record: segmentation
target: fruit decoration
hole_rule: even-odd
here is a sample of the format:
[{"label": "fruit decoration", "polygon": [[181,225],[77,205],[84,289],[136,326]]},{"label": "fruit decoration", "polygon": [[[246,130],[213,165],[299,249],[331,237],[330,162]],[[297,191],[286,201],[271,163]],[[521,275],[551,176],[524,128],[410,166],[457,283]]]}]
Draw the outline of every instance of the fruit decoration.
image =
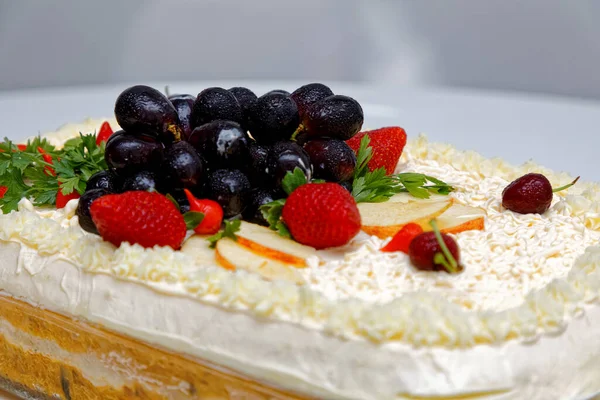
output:
[{"label": "fruit decoration", "polygon": [[194,103],[191,118],[191,126],[194,128],[213,121],[220,120],[227,120],[239,123],[243,123],[243,116],[242,109],[234,94],[222,88],[216,87],[206,89],[199,93]]},{"label": "fruit decoration", "polygon": [[190,211],[203,213],[202,219],[194,230],[198,234],[216,234],[219,230],[223,221],[223,210],[219,204],[215,201],[207,199],[198,199],[187,189],[183,189],[189,202],[189,207]]},{"label": "fruit decoration", "polygon": [[168,99],[171,103],[175,109],[179,118],[180,125],[181,129],[181,139],[186,140],[188,139],[193,129],[191,121],[191,116],[194,103],[196,98],[194,96],[187,94],[176,94],[168,97]]},{"label": "fruit decoration", "polygon": [[96,144],[99,145],[103,142],[109,141],[108,140],[113,133],[113,131],[108,121],[104,121],[106,122],[103,122],[99,130],[98,131],[96,139]]},{"label": "fruit decoration", "polygon": [[368,136],[370,140],[373,156],[368,165],[369,170],[373,171],[383,167],[388,175],[393,174],[407,141],[407,137],[404,129],[397,127],[386,127],[370,131],[363,132],[346,141],[349,147],[356,152],[359,150],[361,141],[364,136]]},{"label": "fruit decoration", "polygon": [[409,223],[405,225],[397,232],[389,243],[380,250],[383,252],[397,252],[399,251],[408,254],[410,245],[414,238],[423,233],[423,229],[420,224],[413,223]]},{"label": "fruit decoration", "polygon": [[507,209],[522,214],[536,213],[542,214],[549,209],[553,198],[553,193],[564,190],[574,185],[579,180],[579,176],[572,182],[559,188],[553,189],[550,182],[543,174],[535,173],[529,173],[518,178],[509,184],[502,192],[502,205]]},{"label": "fruit decoration", "polygon": [[452,274],[460,272],[463,268],[460,264],[460,254],[458,245],[452,237],[439,231],[436,224],[435,220],[431,220],[431,225],[434,231],[421,233],[410,242],[409,249],[409,255],[411,262],[417,269],[427,271],[445,271]]}]

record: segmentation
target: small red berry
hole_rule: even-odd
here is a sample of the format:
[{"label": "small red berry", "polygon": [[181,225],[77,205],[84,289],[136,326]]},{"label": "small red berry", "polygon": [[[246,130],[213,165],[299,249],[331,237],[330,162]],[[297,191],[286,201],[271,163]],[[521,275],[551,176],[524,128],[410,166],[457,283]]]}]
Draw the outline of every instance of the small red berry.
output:
[{"label": "small red berry", "polygon": [[396,233],[392,239],[386,246],[381,249],[381,251],[386,252],[395,252],[400,251],[409,254],[409,246],[413,239],[423,232],[423,228],[419,224],[413,223],[409,223],[403,226],[401,230]]},{"label": "small red berry", "polygon": [[104,121],[106,122],[103,122],[97,134],[96,143],[99,146],[102,142],[106,142],[113,133],[113,131],[108,121]]},{"label": "small red berry", "polygon": [[156,192],[136,191],[130,191],[120,194],[112,194],[103,196],[92,202],[90,212],[93,221],[103,239],[118,247],[122,242],[137,243],[144,247],[169,246],[175,249],[179,249],[185,237],[187,230],[184,219],[174,204],[166,197]]},{"label": "small red berry", "polygon": [[[409,247],[409,254],[411,262],[415,267],[421,270],[432,271],[448,271],[447,267],[441,263],[436,261],[436,254],[444,254],[440,244],[434,232],[424,232],[413,239]],[[456,242],[451,236],[442,233],[441,236],[445,244],[459,267],[460,265],[460,256],[458,246]],[[445,256],[447,264],[451,262]]]},{"label": "small red berry", "polygon": [[183,189],[190,205],[190,211],[199,212],[203,213],[204,217],[198,226],[193,230],[198,234],[214,234],[218,232],[222,224],[224,215],[222,207],[215,201],[208,199],[198,199],[187,189]]},{"label": "small red berry", "polygon": [[287,226],[293,238],[300,243],[320,249],[345,245],[360,231],[361,219],[355,200],[348,191],[338,184],[332,183],[309,183],[300,186],[289,195],[282,211],[282,219]]}]

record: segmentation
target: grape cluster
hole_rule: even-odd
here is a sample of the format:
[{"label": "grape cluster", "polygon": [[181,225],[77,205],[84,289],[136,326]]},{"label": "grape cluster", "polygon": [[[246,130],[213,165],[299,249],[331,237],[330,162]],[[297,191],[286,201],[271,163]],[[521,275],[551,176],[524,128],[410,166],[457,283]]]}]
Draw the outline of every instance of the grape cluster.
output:
[{"label": "grape cluster", "polygon": [[297,168],[305,175],[307,181],[318,179],[339,183],[349,189],[356,163],[355,154],[345,142],[360,131],[363,121],[363,111],[358,102],[350,97],[334,94],[325,84],[313,83],[301,87],[291,94],[283,90],[273,90],[259,97],[247,88],[239,87],[228,89],[214,87],[205,89],[195,97],[190,95],[175,95],[167,97],[155,89],[140,85],[126,89],[117,99],[115,106],[115,117],[123,130],[114,133],[107,142],[105,156],[109,170],[98,173],[90,179],[78,211],[82,227],[91,232],[96,232],[88,212],[91,202],[103,195],[134,190],[153,190],[170,195],[179,203],[182,213],[190,209],[182,189],[189,189],[196,197],[216,200],[222,207],[226,218],[239,216],[252,222],[266,224],[259,209],[262,204],[287,196],[282,187],[282,179]]}]

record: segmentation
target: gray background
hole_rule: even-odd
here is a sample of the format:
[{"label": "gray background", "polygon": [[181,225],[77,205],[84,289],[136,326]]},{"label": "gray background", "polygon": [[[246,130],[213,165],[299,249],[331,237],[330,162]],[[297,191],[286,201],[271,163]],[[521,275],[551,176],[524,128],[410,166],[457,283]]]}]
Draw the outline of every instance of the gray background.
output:
[{"label": "gray background", "polygon": [[40,87],[126,82],[228,79],[271,79],[330,80],[424,86],[461,87],[525,91],[600,99],[600,1],[596,0],[480,0],[364,0],[254,0],[173,0],[169,1],[111,0],[96,1],[56,0],[0,0],[0,90]]}]

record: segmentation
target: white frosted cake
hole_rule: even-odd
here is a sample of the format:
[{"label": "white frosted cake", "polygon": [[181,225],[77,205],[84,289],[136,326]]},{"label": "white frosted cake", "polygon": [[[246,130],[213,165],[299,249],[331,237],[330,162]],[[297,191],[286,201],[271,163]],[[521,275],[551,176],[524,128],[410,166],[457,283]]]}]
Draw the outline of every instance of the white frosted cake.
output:
[{"label": "white frosted cake", "polygon": [[[280,237],[273,231],[243,221],[236,239],[222,238],[213,251],[205,237],[189,231],[179,251],[169,247],[148,247],[124,242],[117,246],[81,228],[76,214],[78,199],[70,200],[64,208],[40,207],[24,197],[16,210],[0,216],[0,341],[4,360],[0,364],[0,381],[17,393],[43,393],[64,398],[309,398],[332,399],[587,399],[600,392],[600,185],[584,182],[554,194],[550,208],[544,214],[518,214],[502,206],[503,189],[513,180],[530,172],[543,173],[556,188],[574,180],[531,163],[516,167],[419,136],[408,141],[395,172],[414,172],[435,177],[453,187],[453,192],[423,200],[402,193],[383,203],[359,203],[363,224],[369,217],[369,207],[417,202],[427,205],[443,203],[482,212],[465,218],[482,222],[476,229],[446,230],[460,248],[461,273],[415,269],[406,253],[381,251],[391,240],[362,232],[344,246],[320,250]],[[44,135],[56,147],[83,132],[96,132],[103,121],[90,120]],[[247,264],[238,265],[234,246],[246,247]],[[252,257],[269,258],[268,263],[252,262]],[[281,253],[290,254],[288,262],[281,259]]]}]

